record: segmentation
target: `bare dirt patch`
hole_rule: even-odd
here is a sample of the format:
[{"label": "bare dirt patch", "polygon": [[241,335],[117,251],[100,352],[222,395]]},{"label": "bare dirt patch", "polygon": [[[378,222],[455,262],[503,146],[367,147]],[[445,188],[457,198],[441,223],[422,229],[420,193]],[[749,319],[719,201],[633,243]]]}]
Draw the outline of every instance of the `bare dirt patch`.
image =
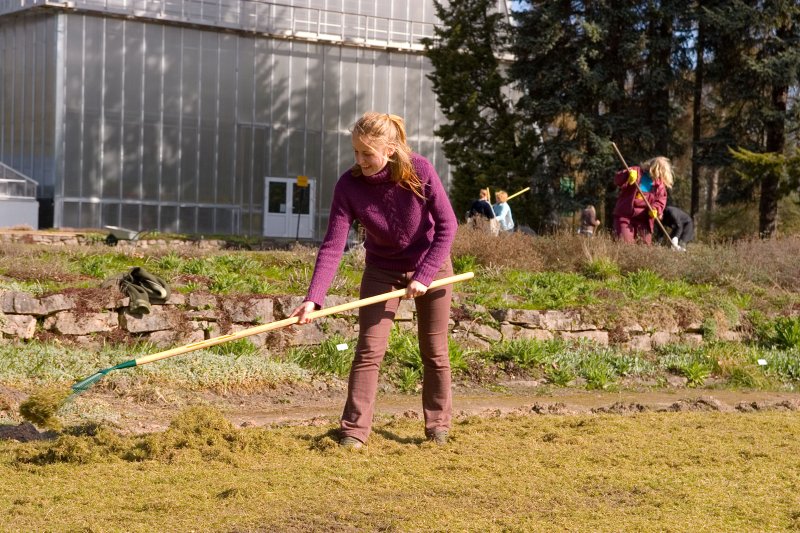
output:
[{"label": "bare dirt patch", "polygon": [[[318,384],[289,386],[252,393],[222,393],[181,391],[158,389],[144,392],[95,389],[76,397],[61,416],[65,426],[81,424],[88,420],[111,424],[122,434],[138,434],[163,431],[181,410],[193,405],[206,405],[219,409],[235,427],[284,426],[321,426],[337,422],[346,399],[345,383]],[[596,414],[634,415],[645,412],[744,412],[800,409],[800,393],[780,392],[682,389],[655,391],[602,392],[573,389],[547,389],[542,387],[524,385],[498,392],[478,387],[456,387],[453,398],[454,418],[459,419],[475,416],[487,418],[520,415],[551,415],[562,416]],[[377,398],[375,412],[376,420],[394,417],[422,420],[421,400],[419,394],[380,393]],[[50,438],[52,434],[32,430],[33,426],[24,425],[0,426],[0,439],[28,440]]]}]

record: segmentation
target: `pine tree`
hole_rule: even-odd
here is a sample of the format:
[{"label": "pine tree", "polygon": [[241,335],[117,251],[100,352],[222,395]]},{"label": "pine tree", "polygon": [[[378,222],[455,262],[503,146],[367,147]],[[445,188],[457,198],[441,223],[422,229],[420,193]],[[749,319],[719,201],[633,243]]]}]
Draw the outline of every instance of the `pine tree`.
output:
[{"label": "pine tree", "polygon": [[616,193],[611,176],[621,165],[610,146],[611,141],[616,141],[630,165],[655,155],[669,155],[677,146],[672,122],[680,107],[673,98],[689,93],[676,90],[680,76],[676,73],[688,63],[684,50],[685,32],[678,16],[686,11],[687,0],[633,3],[614,0],[578,2],[558,0],[531,2],[529,8],[520,13],[513,52],[517,58],[511,72],[524,91],[519,105],[527,123],[543,125],[543,180],[555,191],[562,176],[571,175],[581,180],[582,200],[595,203],[604,202],[606,225],[610,224]]},{"label": "pine tree", "polygon": [[[734,160],[733,169],[739,177],[743,183],[762,183],[768,179],[775,184],[775,197],[779,199],[792,193],[797,192],[800,185],[800,154],[795,152],[789,156],[779,153],[773,152],[757,153],[742,148],[729,150]],[[766,235],[762,233],[763,236],[768,236],[773,234]],[[777,214],[777,205],[775,210]]]},{"label": "pine tree", "polygon": [[[718,86],[721,100],[716,104],[723,116],[721,127],[706,142],[717,149],[708,154],[729,164],[734,153],[774,154],[776,158],[791,156],[792,143],[787,142],[788,132],[795,130],[800,122],[800,109],[796,103],[790,105],[789,94],[792,89],[797,90],[800,74],[800,4],[791,0],[760,1],[733,0],[708,10],[709,29],[708,46],[713,58],[708,69],[710,83]],[[725,192],[719,199],[724,202],[734,202],[753,197],[758,190],[759,199],[759,234],[766,237],[774,235],[777,228],[778,202],[784,193],[780,183],[787,178],[781,172],[767,171],[764,165],[751,165],[750,169],[761,169],[761,175],[742,180],[742,173],[727,174]],[[727,147],[737,147],[734,152],[729,152]]]},{"label": "pine tree", "polygon": [[[511,194],[530,185],[530,177],[534,171],[528,163],[531,151],[537,148],[525,138],[525,132],[515,111],[506,74],[507,64],[506,38],[508,29],[504,21],[504,15],[496,10],[496,0],[462,0],[445,5],[435,0],[435,9],[442,24],[435,29],[435,38],[424,40],[427,55],[435,70],[429,75],[440,107],[448,122],[436,128],[436,134],[443,139],[444,152],[453,167],[453,182],[449,195],[457,214],[464,213],[481,188],[504,189]],[[515,221],[524,222],[531,215],[524,197],[511,203]]]}]

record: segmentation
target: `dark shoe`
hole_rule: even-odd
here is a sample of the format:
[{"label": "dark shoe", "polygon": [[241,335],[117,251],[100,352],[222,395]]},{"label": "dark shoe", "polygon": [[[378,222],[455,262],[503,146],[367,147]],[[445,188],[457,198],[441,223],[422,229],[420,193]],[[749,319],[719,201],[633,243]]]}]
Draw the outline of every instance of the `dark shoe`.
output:
[{"label": "dark shoe", "polygon": [[445,429],[438,429],[440,430],[435,430],[427,434],[428,440],[438,445],[443,445],[447,444],[449,436],[449,430]]},{"label": "dark shoe", "polygon": [[350,449],[361,449],[363,446],[363,442],[353,437],[345,436],[340,439],[339,443],[340,447]]}]

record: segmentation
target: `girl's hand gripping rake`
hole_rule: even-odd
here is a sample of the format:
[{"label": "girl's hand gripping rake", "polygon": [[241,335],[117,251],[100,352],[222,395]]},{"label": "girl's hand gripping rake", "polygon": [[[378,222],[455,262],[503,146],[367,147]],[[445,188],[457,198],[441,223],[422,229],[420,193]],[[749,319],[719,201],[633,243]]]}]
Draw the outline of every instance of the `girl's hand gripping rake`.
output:
[{"label": "girl's hand gripping rake", "polygon": [[[94,374],[76,383],[72,387],[73,394],[78,394],[85,391],[111,371],[139,366],[167,358],[273,330],[292,325],[297,323],[298,317],[294,316],[286,319],[246,329],[230,334],[198,342],[129,360],[114,366],[100,370]],[[393,291],[343,304],[314,311],[308,314],[308,318],[316,318],[346,311],[405,296],[405,288]],[[428,288],[432,289],[462,281],[468,280],[474,277],[474,273],[468,272],[433,281]]]}]

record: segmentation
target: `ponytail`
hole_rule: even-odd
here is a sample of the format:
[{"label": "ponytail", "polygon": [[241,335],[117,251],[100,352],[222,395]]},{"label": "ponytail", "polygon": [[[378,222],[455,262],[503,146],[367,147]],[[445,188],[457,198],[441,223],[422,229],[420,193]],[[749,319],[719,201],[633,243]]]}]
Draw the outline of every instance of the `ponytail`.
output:
[{"label": "ponytail", "polygon": [[[406,141],[407,137],[403,118],[397,115],[367,112],[357,121],[353,128],[352,133],[357,136],[382,143],[394,148],[394,154],[389,158],[392,180],[401,186],[411,191],[417,196],[424,199],[422,182],[413,167],[411,159],[411,150]],[[361,170],[357,164],[352,169],[353,175],[361,175]]]}]

